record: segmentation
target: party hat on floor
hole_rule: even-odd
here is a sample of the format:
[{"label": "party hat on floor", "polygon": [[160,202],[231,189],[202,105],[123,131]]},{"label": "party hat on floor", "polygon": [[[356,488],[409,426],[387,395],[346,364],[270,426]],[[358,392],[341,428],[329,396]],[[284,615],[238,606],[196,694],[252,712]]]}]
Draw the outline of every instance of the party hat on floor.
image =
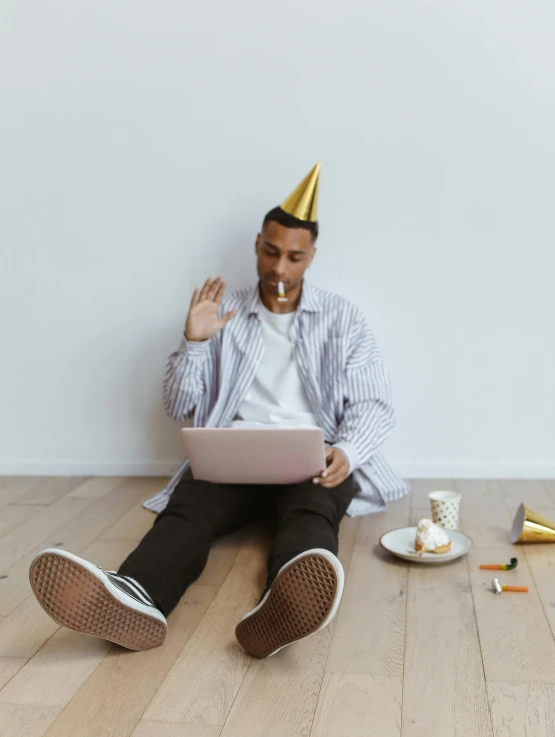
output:
[{"label": "party hat on floor", "polygon": [[510,538],[512,543],[555,543],[555,522],[536,512],[527,507],[522,503],[518,509],[512,527]]}]

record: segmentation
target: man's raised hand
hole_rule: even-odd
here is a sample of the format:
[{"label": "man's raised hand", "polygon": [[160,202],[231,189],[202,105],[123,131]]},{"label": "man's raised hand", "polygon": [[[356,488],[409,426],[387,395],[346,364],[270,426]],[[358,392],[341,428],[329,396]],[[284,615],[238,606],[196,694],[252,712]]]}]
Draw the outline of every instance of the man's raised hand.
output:
[{"label": "man's raised hand", "polygon": [[219,306],[225,290],[225,281],[219,277],[214,280],[208,278],[203,287],[194,291],[186,322],[184,334],[188,341],[203,341],[211,338],[218,334],[229,321],[237,314],[237,310],[231,310],[220,318],[218,314]]}]

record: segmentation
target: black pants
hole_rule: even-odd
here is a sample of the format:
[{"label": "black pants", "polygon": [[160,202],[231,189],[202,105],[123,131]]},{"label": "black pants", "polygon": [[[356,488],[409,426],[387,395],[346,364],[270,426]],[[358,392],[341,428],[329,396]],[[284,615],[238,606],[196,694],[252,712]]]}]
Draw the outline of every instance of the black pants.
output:
[{"label": "black pants", "polygon": [[173,492],[166,507],[156,518],[151,528],[136,548],[121,565],[118,572],[132,577],[145,587],[166,617],[175,607],[189,585],[197,579],[205,567],[212,542],[217,536],[227,534],[256,521],[269,520],[277,532],[268,558],[266,591],[283,565],[300,553],[315,548],[322,548],[338,554],[338,527],[355,492],[352,475],[332,490],[310,482],[289,486],[273,485],[263,486],[214,484],[193,479],[192,474],[188,471]]}]

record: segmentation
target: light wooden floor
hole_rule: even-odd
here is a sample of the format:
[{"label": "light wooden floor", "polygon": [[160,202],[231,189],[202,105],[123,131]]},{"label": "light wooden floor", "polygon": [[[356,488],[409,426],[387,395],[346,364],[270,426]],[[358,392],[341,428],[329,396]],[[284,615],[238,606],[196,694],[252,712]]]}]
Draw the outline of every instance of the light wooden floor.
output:
[{"label": "light wooden floor", "polygon": [[[160,648],[137,654],[57,626],[43,611],[31,594],[28,578],[29,561],[44,547],[58,545],[106,568],[116,568],[152,524],[155,516],[140,506],[142,500],[160,488],[162,479],[80,478],[0,478],[0,736],[19,737],[218,737],[551,737],[555,736],[555,544],[515,548],[508,543],[509,523],[520,500],[555,519],[555,482],[414,481],[412,497],[392,505],[386,513],[343,522],[340,556],[347,573],[345,595],[334,625],[264,661],[250,660],[235,643],[233,632],[237,620],[256,603],[262,585],[266,542],[255,529],[218,543],[201,578],[193,585],[170,616],[168,637]],[[424,567],[391,559],[376,545],[381,532],[427,517],[427,491],[453,487],[462,492],[464,529],[475,541],[469,557],[441,567]],[[530,593],[493,595],[488,589],[493,574],[478,570],[479,562],[505,562],[516,553],[520,559],[517,571],[503,573],[503,579],[530,586]]]}]

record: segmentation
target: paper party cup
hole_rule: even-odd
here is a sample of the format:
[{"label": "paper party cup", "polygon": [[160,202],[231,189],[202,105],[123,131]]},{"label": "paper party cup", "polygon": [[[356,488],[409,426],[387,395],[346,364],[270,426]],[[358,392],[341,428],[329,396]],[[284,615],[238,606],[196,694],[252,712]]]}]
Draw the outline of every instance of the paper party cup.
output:
[{"label": "paper party cup", "polygon": [[432,518],[433,522],[445,528],[455,530],[459,530],[459,516],[461,496],[458,492],[446,490],[432,491],[428,495],[430,501]]}]

